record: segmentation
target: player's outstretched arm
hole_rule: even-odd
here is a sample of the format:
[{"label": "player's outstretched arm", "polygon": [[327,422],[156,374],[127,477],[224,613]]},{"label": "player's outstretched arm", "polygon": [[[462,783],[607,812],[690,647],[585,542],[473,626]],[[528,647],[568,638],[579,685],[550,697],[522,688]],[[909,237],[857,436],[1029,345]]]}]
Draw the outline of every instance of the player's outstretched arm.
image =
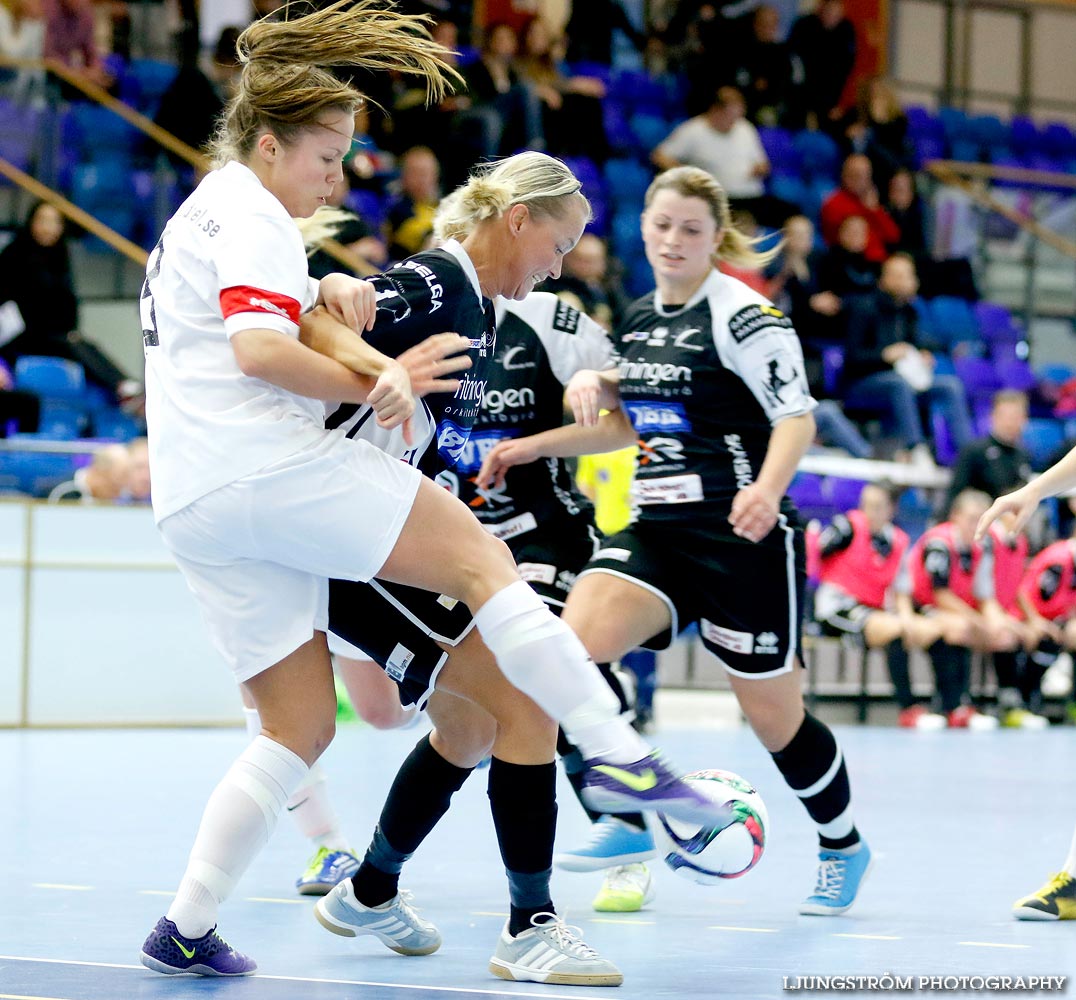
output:
[{"label": "player's outstretched arm", "polygon": [[586,427],[579,424],[569,424],[530,436],[500,441],[485,456],[476,480],[480,488],[487,488],[491,485],[502,487],[507,470],[515,465],[526,464],[542,458],[562,458],[610,452],[636,443],[636,434],[626,414],[620,409],[602,414],[594,426]]},{"label": "player's outstretched arm", "polygon": [[998,498],[982,516],[977,526],[975,538],[980,541],[992,522],[1004,516],[1009,515],[1005,527],[1014,534],[1018,532],[1028,523],[1038,504],[1044,499],[1060,494],[1076,487],[1076,447],[1060,460],[1030,483],[1018,490]]}]

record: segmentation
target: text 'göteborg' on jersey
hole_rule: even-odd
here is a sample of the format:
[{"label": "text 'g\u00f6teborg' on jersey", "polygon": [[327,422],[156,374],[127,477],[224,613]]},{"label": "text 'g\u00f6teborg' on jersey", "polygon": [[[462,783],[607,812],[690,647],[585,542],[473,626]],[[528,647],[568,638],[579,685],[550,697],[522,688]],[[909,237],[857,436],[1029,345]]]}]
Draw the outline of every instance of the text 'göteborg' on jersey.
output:
[{"label": "text 'g\u00f6teborg' on jersey", "polygon": [[640,449],[633,495],[641,518],[678,517],[677,503],[705,503],[727,509],[737,491],[755,482],[766,454],[772,425],[787,417],[809,413],[816,405],[807,388],[801,346],[789,319],[769,301],[738,280],[714,271],[686,304],[670,308],[662,304],[657,291],[639,300],[627,311],[616,336],[621,397],[639,438]]}]

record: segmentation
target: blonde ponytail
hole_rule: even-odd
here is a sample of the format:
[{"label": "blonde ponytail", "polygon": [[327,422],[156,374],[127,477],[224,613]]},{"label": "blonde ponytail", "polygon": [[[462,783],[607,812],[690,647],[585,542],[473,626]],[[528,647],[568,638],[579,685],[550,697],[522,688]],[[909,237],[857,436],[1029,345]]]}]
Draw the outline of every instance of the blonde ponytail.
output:
[{"label": "blonde ponytail", "polygon": [[221,119],[212,147],[213,162],[218,166],[231,159],[246,159],[260,134],[270,131],[286,144],[295,140],[300,132],[316,124],[323,113],[332,110],[355,111],[362,99],[360,92],[331,73],[328,67],[401,72],[425,79],[428,102],[442,99],[450,83],[461,76],[444,60],[449,51],[432,40],[427,27],[429,16],[402,14],[374,0],[338,0],[326,8],[292,20],[259,19],[244,30],[237,40],[237,55],[243,67],[237,91]]}]

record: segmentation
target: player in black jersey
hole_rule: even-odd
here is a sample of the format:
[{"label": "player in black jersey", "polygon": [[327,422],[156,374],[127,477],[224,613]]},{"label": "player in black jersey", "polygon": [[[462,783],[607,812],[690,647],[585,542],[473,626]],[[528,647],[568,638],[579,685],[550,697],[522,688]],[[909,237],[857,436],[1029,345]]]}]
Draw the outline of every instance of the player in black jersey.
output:
[{"label": "player in black jersey", "polygon": [[[620,705],[594,665],[567,659],[573,640],[523,581],[510,597],[519,605],[493,659],[486,604],[475,613],[446,594],[430,594],[381,579],[364,584],[332,580],[329,599],[330,630],[371,656],[399,683],[403,702],[424,705],[434,689],[452,709],[448,715],[430,709],[438,728],[418,745],[400,772],[360,871],[319,902],[316,912],[324,926],[340,934],[373,933],[404,954],[429,954],[441,944],[435,928],[415,915],[397,892],[401,865],[447,808],[451,796],[486,749],[484,718],[495,717],[490,799],[498,832],[510,825],[515,834],[499,837],[512,893],[511,913],[490,968],[505,978],[601,986],[619,982],[619,972],[580,941],[553,913],[548,893],[549,865],[534,866],[543,851],[551,855],[555,818],[552,717],[558,719],[587,758],[587,792],[603,809],[660,809],[713,822],[727,821],[726,812],[691,792],[619,716]],[[425,399],[431,445],[387,440],[364,407],[336,412],[332,426],[391,448],[431,476],[454,469],[466,449],[485,389],[496,338],[489,296],[523,299],[543,277],[560,273],[560,258],[577,240],[589,208],[576,180],[562,163],[537,153],[523,153],[480,171],[449,201],[457,215],[445,228],[463,239],[415,256],[372,282],[378,294],[379,321],[364,339],[390,354],[410,347],[434,329],[455,328],[471,338],[473,364],[456,393]],[[520,696],[508,681],[526,690],[534,702]],[[561,655],[540,656],[559,642]],[[641,768],[646,781],[632,781],[635,768]]]},{"label": "player in black jersey", "polygon": [[[658,289],[632,304],[614,338],[619,357],[615,373],[576,375],[567,393],[580,427],[552,431],[529,441],[502,442],[487,457],[478,481],[496,486],[507,467],[540,455],[567,455],[622,447],[637,439],[640,450],[634,489],[635,522],[607,541],[573,587],[563,614],[597,661],[614,661],[638,645],[664,649],[685,626],[696,621],[703,644],[723,662],[743,713],[818,827],[820,864],[816,889],[800,907],[801,914],[841,914],[851,906],[870,863],[870,852],[853,822],[848,777],[841,751],[830,729],[804,710],[799,651],[805,571],[803,532],[785,491],[814,435],[813,401],[807,388],[800,345],[788,318],[760,295],[717,269],[719,260],[751,266],[766,260],[731,223],[725,193],[707,172],[683,166],[660,175],[647,190],[642,225],[644,244]],[[601,407],[615,412],[598,421]]]}]

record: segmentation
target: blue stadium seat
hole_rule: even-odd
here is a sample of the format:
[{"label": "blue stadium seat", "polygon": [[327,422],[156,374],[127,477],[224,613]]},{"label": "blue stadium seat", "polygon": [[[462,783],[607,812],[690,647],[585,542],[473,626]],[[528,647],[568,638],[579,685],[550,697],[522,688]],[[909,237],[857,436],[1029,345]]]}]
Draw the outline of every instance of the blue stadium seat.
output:
[{"label": "blue stadium seat", "polygon": [[941,119],[929,109],[921,106],[911,105],[905,107],[905,113],[908,123],[908,132],[911,137],[930,137],[939,139],[944,141],[945,130]]},{"label": "blue stadium seat", "polygon": [[129,163],[142,140],[142,135],[115,113],[96,104],[75,102],[64,120],[65,130],[64,141],[72,146],[77,152],[79,162],[119,161],[125,165]]},{"label": "blue stadium seat", "polygon": [[832,137],[822,131],[803,130],[794,135],[793,144],[800,155],[804,172],[811,178],[837,179],[840,160],[840,148]]},{"label": "blue stadium seat", "polygon": [[646,191],[654,175],[651,169],[635,160],[615,158],[607,161],[604,170],[604,177],[606,188],[613,203],[618,206],[641,204]]},{"label": "blue stadium seat", "polygon": [[793,142],[793,133],[783,127],[766,127],[758,128],[760,140],[770,162],[772,173],[776,175],[787,175],[799,178],[803,170],[802,155]]},{"label": "blue stadium seat", "polygon": [[31,392],[46,400],[79,401],[85,399],[86,389],[85,372],[81,364],[72,360],[48,356],[26,355],[16,359],[14,374],[15,388]]},{"label": "blue stadium seat", "polygon": [[1076,134],[1066,122],[1051,122],[1046,124],[1042,130],[1042,140],[1041,147],[1043,152],[1063,160],[1068,160],[1076,157]]},{"label": "blue stadium seat", "polygon": [[960,343],[979,343],[981,339],[978,324],[970,303],[964,299],[954,296],[937,296],[930,300],[929,307],[933,322],[933,332],[935,337],[949,345]]},{"label": "blue stadium seat", "polygon": [[1023,434],[1023,443],[1031,458],[1033,467],[1044,468],[1053,454],[1061,447],[1065,440],[1065,431],[1063,421],[1052,418],[1031,417],[1028,421]]},{"label": "blue stadium seat", "polygon": [[995,369],[1002,387],[1030,393],[1038,386],[1038,380],[1033,370],[1026,360],[1013,357],[1003,360],[995,361]]},{"label": "blue stadium seat", "polygon": [[647,155],[667,137],[672,130],[672,126],[662,117],[648,112],[637,112],[630,115],[629,124],[632,132],[642,151]]},{"label": "blue stadium seat", "polygon": [[123,442],[129,441],[144,434],[144,427],[134,418],[115,407],[93,413],[90,427],[94,437]]},{"label": "blue stadium seat", "polygon": [[129,63],[120,83],[119,96],[121,100],[151,118],[156,112],[161,99],[178,74],[178,66],[172,63],[148,59],[133,59]]}]

